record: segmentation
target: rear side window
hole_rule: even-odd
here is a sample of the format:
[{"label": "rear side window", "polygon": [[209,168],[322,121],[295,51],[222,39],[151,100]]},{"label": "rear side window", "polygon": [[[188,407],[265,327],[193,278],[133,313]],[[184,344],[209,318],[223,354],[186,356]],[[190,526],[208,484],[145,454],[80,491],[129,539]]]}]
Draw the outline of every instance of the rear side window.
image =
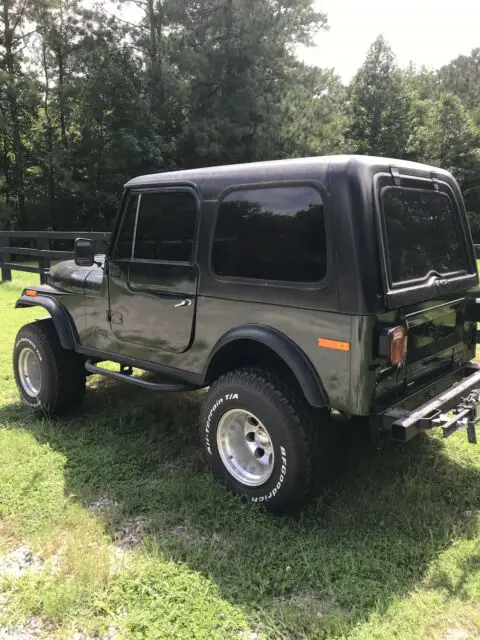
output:
[{"label": "rear side window", "polygon": [[176,262],[190,262],[192,258],[197,214],[197,203],[193,194],[187,191],[166,191],[162,192],[142,192],[135,236],[134,259]]},{"label": "rear side window", "polygon": [[212,265],[214,272],[221,276],[278,281],[313,283],[321,280],[326,276],[327,254],[324,207],[320,193],[311,186],[278,187],[242,189],[228,194],[220,204],[212,251]]},{"label": "rear side window", "polygon": [[382,193],[382,205],[385,224],[387,248],[392,285],[412,280],[424,279],[432,271],[442,275],[460,271],[466,271],[466,261],[463,250],[462,237],[459,231],[450,199],[440,192],[401,188],[387,188]]}]

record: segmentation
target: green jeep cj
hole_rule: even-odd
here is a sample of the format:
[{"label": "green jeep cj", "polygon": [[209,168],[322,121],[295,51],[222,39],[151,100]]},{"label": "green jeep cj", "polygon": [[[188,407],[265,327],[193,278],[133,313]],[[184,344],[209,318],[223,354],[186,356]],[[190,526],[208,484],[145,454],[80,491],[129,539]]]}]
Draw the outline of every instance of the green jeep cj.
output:
[{"label": "green jeep cj", "polygon": [[[49,272],[47,285],[26,288],[16,307],[44,306],[51,317],[23,326],[13,347],[15,376],[23,402],[37,411],[55,416],[81,403],[87,374],[100,374],[158,391],[187,391],[208,387],[200,417],[200,437],[213,475],[232,490],[279,513],[296,507],[329,477],[335,434],[329,419],[333,409],[351,416],[367,416],[376,433],[404,442],[426,428],[441,427],[445,436],[464,425],[470,442],[476,442],[477,407],[480,401],[480,370],[474,362],[480,303],[473,290],[478,281],[474,249],[459,187],[450,173],[425,165],[375,157],[341,156],[266,162],[146,175],[126,183],[107,256],[95,256],[92,241],[77,238],[75,260],[60,263]],[[132,367],[156,374],[153,378],[132,375]],[[101,361],[116,361],[118,372],[101,368]]]}]

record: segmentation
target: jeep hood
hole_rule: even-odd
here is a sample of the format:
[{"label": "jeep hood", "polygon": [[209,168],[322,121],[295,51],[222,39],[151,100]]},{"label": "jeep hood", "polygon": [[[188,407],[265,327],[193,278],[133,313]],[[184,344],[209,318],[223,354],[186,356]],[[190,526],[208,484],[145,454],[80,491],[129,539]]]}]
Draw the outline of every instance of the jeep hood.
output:
[{"label": "jeep hood", "polygon": [[105,263],[105,255],[96,255],[95,260],[102,265],[100,266],[97,264],[87,267],[81,267],[75,264],[75,260],[69,260],[60,262],[53,266],[48,273],[47,280],[48,284],[60,290],[72,293],[84,293],[85,289],[85,283],[88,276],[93,272],[98,271],[103,275],[103,267]]}]

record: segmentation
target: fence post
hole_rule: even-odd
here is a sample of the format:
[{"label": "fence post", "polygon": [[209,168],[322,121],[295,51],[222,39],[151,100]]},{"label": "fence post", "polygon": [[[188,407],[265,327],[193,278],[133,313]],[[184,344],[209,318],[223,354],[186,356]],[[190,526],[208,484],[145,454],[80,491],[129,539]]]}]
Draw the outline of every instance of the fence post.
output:
[{"label": "fence post", "polygon": [[[0,254],[1,278],[1,283],[12,280],[11,270],[3,267],[3,263],[10,262],[11,257],[9,253],[5,254]],[[0,235],[0,247],[9,247],[9,238],[6,236]]]},{"label": "fence post", "polygon": [[[40,256],[39,259],[39,266],[42,270],[42,273],[40,275],[40,283],[45,285],[46,281],[46,277],[44,271],[50,268],[50,259]],[[37,249],[42,250],[49,250],[50,246],[49,240],[46,238],[41,238],[36,241]]]}]

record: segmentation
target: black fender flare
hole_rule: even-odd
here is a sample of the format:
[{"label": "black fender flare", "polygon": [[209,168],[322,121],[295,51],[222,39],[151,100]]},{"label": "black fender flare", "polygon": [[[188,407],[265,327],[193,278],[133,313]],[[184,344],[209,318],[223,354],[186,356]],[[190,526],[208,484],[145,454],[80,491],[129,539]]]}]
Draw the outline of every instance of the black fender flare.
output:
[{"label": "black fender flare", "polygon": [[49,313],[52,319],[58,335],[61,346],[65,349],[70,350],[74,350],[75,346],[78,342],[78,335],[75,327],[67,311],[53,298],[40,295],[32,297],[23,295],[15,303],[15,308],[24,308],[38,306],[46,309]]},{"label": "black fender flare", "polygon": [[329,399],[323,384],[316,370],[306,355],[293,341],[280,331],[268,326],[250,324],[236,327],[222,336],[215,345],[208,359],[203,376],[203,385],[209,385],[208,372],[211,364],[216,355],[226,346],[236,341],[245,340],[255,341],[269,348],[279,356],[290,369],[296,378],[305,395],[308,402],[312,407],[323,408],[329,406]]}]

